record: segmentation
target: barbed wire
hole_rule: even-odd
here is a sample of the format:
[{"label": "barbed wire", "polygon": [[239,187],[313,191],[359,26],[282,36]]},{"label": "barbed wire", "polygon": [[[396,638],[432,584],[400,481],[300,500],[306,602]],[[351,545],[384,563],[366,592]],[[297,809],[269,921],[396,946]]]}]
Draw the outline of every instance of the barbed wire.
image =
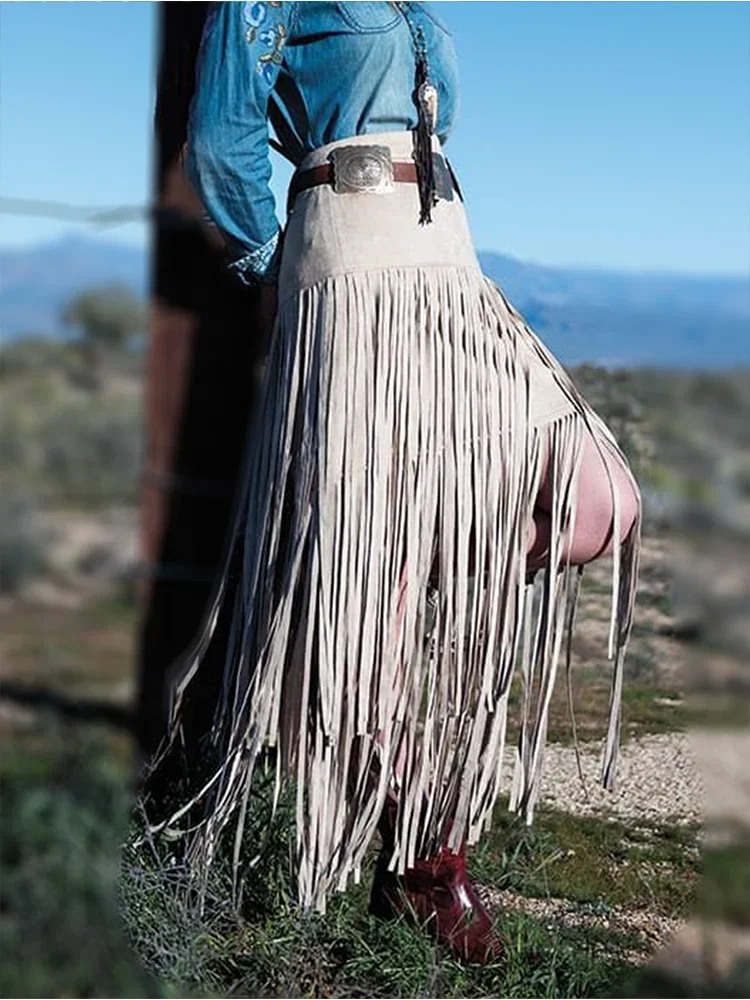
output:
[{"label": "barbed wire", "polygon": [[91,225],[99,229],[107,229],[135,222],[154,222],[161,226],[172,229],[193,230],[200,227],[201,219],[183,209],[176,207],[166,207],[155,204],[112,206],[107,207],[79,206],[68,203],[48,200],[16,198],[0,196],[0,214],[52,219]]},{"label": "barbed wire", "polygon": [[130,223],[147,221],[162,211],[151,205],[93,206],[80,206],[58,201],[0,196],[0,214],[15,215],[84,223],[104,228],[112,227]]}]

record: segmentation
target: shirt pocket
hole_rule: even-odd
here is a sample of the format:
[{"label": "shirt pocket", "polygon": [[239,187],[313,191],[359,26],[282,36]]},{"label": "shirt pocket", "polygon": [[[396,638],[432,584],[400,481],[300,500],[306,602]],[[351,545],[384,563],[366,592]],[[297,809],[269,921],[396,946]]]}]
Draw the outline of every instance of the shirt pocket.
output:
[{"label": "shirt pocket", "polygon": [[399,11],[388,2],[367,2],[367,0],[357,0],[357,2],[337,2],[336,6],[340,14],[350,27],[359,33],[383,32],[390,29],[398,23],[402,16]]}]

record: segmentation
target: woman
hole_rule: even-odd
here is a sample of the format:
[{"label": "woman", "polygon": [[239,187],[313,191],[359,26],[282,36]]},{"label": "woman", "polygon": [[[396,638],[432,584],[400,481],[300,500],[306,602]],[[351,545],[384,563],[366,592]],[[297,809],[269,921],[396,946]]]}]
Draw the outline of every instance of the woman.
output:
[{"label": "woman", "polygon": [[[197,797],[205,809],[190,854],[205,867],[229,821],[242,828],[255,761],[265,746],[277,747],[278,773],[295,781],[300,904],[323,910],[328,893],[358,879],[365,850],[377,827],[383,839],[371,910],[385,916],[410,906],[456,952],[479,961],[498,954],[499,944],[466,875],[464,853],[487,825],[499,792],[510,683],[517,669],[523,681],[522,724],[510,805],[531,818],[539,788],[549,700],[562,644],[572,621],[579,567],[607,551],[615,553],[610,646],[615,678],[603,779],[611,784],[617,742],[622,659],[630,626],[640,520],[637,488],[612,437],[557,363],[478,267],[457,183],[441,150],[456,117],[456,59],[449,32],[424,3],[214,3],[204,31],[188,138],[190,177],[227,247],[228,265],[242,282],[261,283],[268,316],[275,315],[260,409],[249,441],[246,478],[224,568],[205,621],[176,678],[173,719],[178,727],[183,698],[224,610],[233,616],[212,740],[219,762]],[[283,234],[269,187],[269,118],[285,153],[296,165]]]}]

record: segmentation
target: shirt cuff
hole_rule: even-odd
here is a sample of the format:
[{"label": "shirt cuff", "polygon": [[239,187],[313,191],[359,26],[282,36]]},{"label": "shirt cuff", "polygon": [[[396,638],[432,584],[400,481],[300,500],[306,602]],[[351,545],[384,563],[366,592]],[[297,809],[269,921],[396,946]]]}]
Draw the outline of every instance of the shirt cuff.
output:
[{"label": "shirt cuff", "polygon": [[243,283],[250,286],[261,284],[277,284],[281,259],[281,250],[280,229],[268,241],[256,249],[234,260],[228,265],[229,269]]}]

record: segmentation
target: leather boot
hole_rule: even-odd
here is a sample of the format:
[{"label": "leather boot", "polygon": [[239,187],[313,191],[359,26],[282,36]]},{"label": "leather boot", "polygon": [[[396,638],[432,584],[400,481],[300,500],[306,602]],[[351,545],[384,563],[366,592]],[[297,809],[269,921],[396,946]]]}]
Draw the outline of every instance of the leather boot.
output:
[{"label": "leather boot", "polygon": [[389,799],[379,824],[383,845],[376,867],[370,902],[370,913],[382,919],[392,919],[403,916],[416,922],[450,950],[457,959],[470,962],[487,963],[499,960],[503,950],[500,940],[494,933],[490,916],[474,889],[467,872],[465,847],[457,853],[444,848],[432,856],[419,861],[401,877],[387,869],[393,851],[396,803]]}]

